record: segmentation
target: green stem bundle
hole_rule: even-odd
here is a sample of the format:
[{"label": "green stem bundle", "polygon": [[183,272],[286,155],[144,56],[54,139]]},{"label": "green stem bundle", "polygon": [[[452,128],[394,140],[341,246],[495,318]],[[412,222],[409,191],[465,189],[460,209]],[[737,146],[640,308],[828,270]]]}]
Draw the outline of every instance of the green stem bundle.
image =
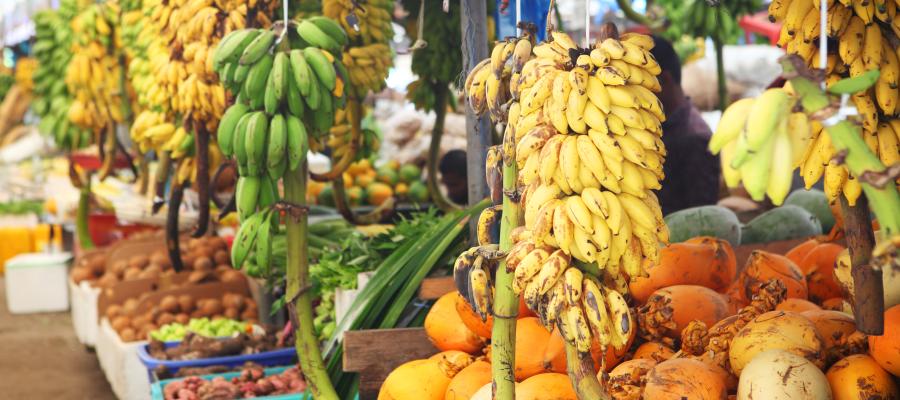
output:
[{"label": "green stem bundle", "polygon": [[[494,398],[500,400],[511,400],[515,398],[515,381],[514,376],[516,329],[516,322],[518,311],[518,297],[512,289],[513,273],[506,268],[506,263],[505,259],[498,264],[495,280],[494,321],[492,331],[492,371],[493,383],[496,390]],[[508,154],[504,159],[502,175],[504,193],[499,245],[500,251],[508,251],[512,245],[510,234],[512,230],[520,225],[520,204],[509,197],[509,193],[515,192],[517,188],[517,167],[514,154]],[[504,151],[514,153],[514,146],[505,146]]]},{"label": "green stem bundle", "polygon": [[585,355],[579,354],[574,345],[567,342],[565,345],[566,351],[567,366],[568,374],[579,399],[586,399],[607,400],[611,398],[601,385],[597,377],[597,373],[594,369],[594,363],[589,354]]},{"label": "green stem bundle", "polygon": [[292,302],[292,310],[296,315],[295,324],[296,348],[301,368],[313,397],[318,400],[339,400],[328,375],[314,330],[311,285],[309,273],[308,242],[307,238],[308,220],[305,210],[300,209],[306,205],[306,191],[307,165],[305,160],[297,170],[287,172],[284,177],[284,199],[291,207],[285,218],[287,239],[286,298]]},{"label": "green stem bundle", "polygon": [[79,245],[82,250],[89,250],[95,247],[90,235],[88,223],[88,218],[90,205],[91,185],[91,180],[89,174],[83,182],[83,186],[80,191],[79,200],[76,217],[76,228]]}]

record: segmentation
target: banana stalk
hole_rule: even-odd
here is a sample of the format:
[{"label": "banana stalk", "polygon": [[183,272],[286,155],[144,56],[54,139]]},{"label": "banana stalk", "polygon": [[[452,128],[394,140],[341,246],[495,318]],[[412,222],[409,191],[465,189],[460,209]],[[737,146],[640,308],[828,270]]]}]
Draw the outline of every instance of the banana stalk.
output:
[{"label": "banana stalk", "polygon": [[437,167],[440,150],[441,139],[444,129],[447,104],[448,89],[446,85],[441,83],[432,86],[435,96],[434,110],[436,115],[431,135],[431,140],[427,162],[427,187],[431,198],[437,207],[445,212],[454,211],[461,209],[459,205],[455,204],[442,193],[438,186],[437,177]]},{"label": "banana stalk", "polygon": [[[495,281],[494,322],[492,330],[492,374],[496,400],[511,400],[515,398],[515,381],[513,368],[515,364],[515,331],[518,308],[518,297],[514,292],[512,286],[514,273],[506,269],[506,260],[504,256],[497,269]],[[511,248],[512,242],[510,236],[511,231],[520,225],[520,210],[519,203],[510,198],[508,193],[517,191],[517,165],[515,161],[515,145],[503,145],[503,151],[512,154],[507,154],[503,162],[503,188],[504,192],[499,244],[500,251],[507,251]]]},{"label": "banana stalk", "polygon": [[78,241],[79,245],[82,250],[89,250],[94,248],[95,246],[91,238],[88,225],[88,217],[90,204],[91,184],[90,176],[83,180],[82,179],[83,185],[80,191],[79,200],[76,218],[76,228]]},{"label": "banana stalk", "polygon": [[306,205],[307,164],[305,160],[297,170],[287,172],[284,177],[284,201],[295,208],[289,209],[285,219],[287,240],[291,245],[287,247],[286,282],[286,298],[289,302],[290,315],[295,329],[296,347],[301,367],[313,398],[323,400],[339,400],[328,375],[314,330],[311,285],[309,273],[308,246],[308,219],[306,211],[298,208]]},{"label": "banana stalk", "polygon": [[611,398],[601,385],[597,377],[597,373],[594,369],[594,363],[589,354],[585,355],[579,354],[574,345],[566,342],[566,353],[568,374],[579,399],[589,399],[606,400]]},{"label": "banana stalk", "polygon": [[210,209],[210,188],[209,165],[209,137],[211,133],[207,132],[205,124],[199,123],[194,123],[194,133],[196,140],[197,184],[198,202],[199,212],[198,225],[192,235],[195,238],[201,237],[206,234],[209,225]]},{"label": "banana stalk", "polygon": [[723,54],[725,29],[721,19],[724,13],[721,4],[715,8],[717,22],[715,33],[712,37],[716,54],[717,86],[719,101],[718,107],[720,111],[724,111],[728,105],[726,81]]}]

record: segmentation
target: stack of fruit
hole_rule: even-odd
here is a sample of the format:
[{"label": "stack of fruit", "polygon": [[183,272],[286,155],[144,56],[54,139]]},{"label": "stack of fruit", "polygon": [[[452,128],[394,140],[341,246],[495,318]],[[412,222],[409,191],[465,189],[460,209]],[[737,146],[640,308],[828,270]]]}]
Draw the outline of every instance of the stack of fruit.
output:
[{"label": "stack of fruit", "polygon": [[393,55],[390,47],[393,31],[391,24],[394,0],[386,0],[368,1],[363,9],[354,0],[323,0],[323,15],[340,23],[349,38],[349,45],[342,54],[341,59],[348,69],[353,97],[362,98],[370,91],[378,92],[385,87],[385,79],[392,64]]},{"label": "stack of fruit", "polygon": [[[826,83],[829,87],[842,78],[860,76],[869,70],[878,69],[882,72],[876,84],[870,89],[850,97],[859,112],[865,142],[885,165],[900,163],[900,120],[896,119],[900,111],[900,64],[896,40],[891,40],[893,36],[900,34],[900,19],[894,17],[899,7],[895,1],[827,1],[827,35],[832,41],[828,48],[826,72]],[[769,5],[769,20],[783,22],[778,44],[790,54],[797,54],[811,67],[819,68],[820,2],[811,0],[776,0]],[[845,167],[832,160],[835,154],[829,135],[819,135],[816,128],[813,132],[809,148],[796,163],[800,170],[808,189],[824,175],[826,191],[833,200],[842,192],[850,204],[854,204],[861,191],[859,182]]]},{"label": "stack of fruit", "polygon": [[[493,118],[507,124],[503,148],[488,153],[489,170],[504,161],[518,165],[518,184],[525,188],[520,201],[525,225],[513,230],[506,268],[514,270],[513,291],[524,294],[525,303],[536,312],[547,329],[559,328],[565,339],[582,353],[589,352],[594,342],[611,351],[626,348],[636,328],[624,296],[628,292],[627,280],[646,274],[643,266],[659,260],[659,243],[668,241],[668,234],[654,190],[660,187],[665,149],[660,138],[664,116],[655,92],[660,89],[656,76],[661,69],[649,51],[654,44],[650,37],[633,33],[602,40],[588,49],[579,48],[570,37],[560,32],[551,32],[551,40],[534,46],[530,36],[497,44],[490,57],[474,68],[466,82],[467,96],[474,111],[490,111]],[[455,267],[457,286],[484,319],[491,314],[490,262],[482,248],[473,248],[460,256]],[[481,246],[489,246],[490,235],[479,235]],[[482,216],[480,230],[493,218]]]},{"label": "stack of fruit", "polygon": [[64,76],[72,54],[70,49],[72,33],[70,22],[74,17],[80,4],[78,0],[63,0],[57,10],[43,10],[35,15],[35,35],[36,39],[33,50],[40,65],[34,75],[34,93],[36,98],[32,106],[41,119],[39,126],[40,131],[53,137],[59,148],[77,148],[87,145],[91,139],[91,132],[69,122],[68,111],[72,100],[65,82],[58,78]]},{"label": "stack of fruit", "polygon": [[[427,189],[422,181],[420,169],[412,164],[401,165],[398,161],[392,160],[375,170],[367,158],[350,165],[343,175],[343,182],[350,205],[354,206],[365,205],[379,206],[390,197],[395,196],[399,202],[422,203],[427,202],[429,198]],[[334,206],[333,190],[330,183],[322,183],[311,181],[308,185],[308,196],[312,203],[328,206]]]}]

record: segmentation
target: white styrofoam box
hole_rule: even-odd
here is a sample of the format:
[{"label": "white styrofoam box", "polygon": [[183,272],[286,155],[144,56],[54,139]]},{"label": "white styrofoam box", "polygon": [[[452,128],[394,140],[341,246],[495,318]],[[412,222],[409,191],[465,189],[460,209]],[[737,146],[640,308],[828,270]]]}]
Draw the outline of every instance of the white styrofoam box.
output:
[{"label": "white styrofoam box", "polygon": [[147,370],[138,357],[137,350],[140,346],[146,345],[147,341],[122,342],[119,337],[106,318],[103,318],[98,328],[95,349],[101,368],[114,393],[119,399],[138,400],[150,400],[150,385],[147,375]]},{"label": "white styrofoam box", "polygon": [[16,256],[5,263],[7,304],[10,312],[14,314],[63,311],[68,309],[69,304],[67,292],[67,267],[72,257],[69,253],[29,253]]},{"label": "white styrofoam box", "polygon": [[355,318],[359,311],[360,310],[355,310],[351,313],[350,308],[361,290],[366,286],[370,278],[374,275],[374,271],[358,273],[357,278],[357,289],[337,289],[335,292],[334,306],[335,312],[335,317],[338,324],[339,322],[346,317]]},{"label": "white styrofoam box", "polygon": [[99,296],[101,289],[92,287],[86,280],[76,285],[73,281],[69,280],[68,283],[69,287],[71,311],[74,329],[79,342],[88,346],[94,346],[96,342],[97,333],[99,322],[97,306]]}]

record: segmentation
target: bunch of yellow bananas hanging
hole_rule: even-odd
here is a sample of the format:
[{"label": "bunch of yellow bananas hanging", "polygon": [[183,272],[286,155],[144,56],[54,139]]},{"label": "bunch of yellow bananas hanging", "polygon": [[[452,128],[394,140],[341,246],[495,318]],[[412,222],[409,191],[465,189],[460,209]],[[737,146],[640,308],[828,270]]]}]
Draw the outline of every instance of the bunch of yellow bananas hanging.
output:
[{"label": "bunch of yellow bananas hanging", "polygon": [[[589,352],[592,341],[621,350],[633,336],[634,321],[622,294],[628,291],[627,278],[644,275],[643,263],[658,261],[660,244],[669,241],[658,200],[652,190],[660,187],[665,149],[660,138],[664,116],[657,96],[659,66],[649,51],[654,45],[649,36],[634,34],[602,40],[587,49],[579,48],[568,35],[553,31],[551,41],[533,45],[530,36],[496,44],[490,58],[477,65],[469,75],[465,87],[469,102],[477,112],[490,111],[495,120],[507,122],[503,146],[490,150],[487,162],[517,162],[519,186],[524,188],[520,203],[524,212],[524,225],[512,232],[513,245],[506,257],[507,269],[514,269],[513,291],[524,294],[525,301],[548,328],[558,327],[563,336],[581,352]],[[488,314],[491,293],[483,248],[464,253],[457,261],[455,274],[460,290],[483,316]],[[479,241],[488,246],[486,229],[498,207],[488,209],[479,221]]]},{"label": "bunch of yellow bananas hanging", "polygon": [[[391,24],[394,0],[371,0],[360,6],[355,5],[356,1],[346,0],[323,0],[323,15],[340,23],[350,40],[350,45],[343,51],[342,60],[348,71],[354,97],[364,97],[369,90],[377,92],[385,88],[385,80],[392,65],[393,56],[389,45],[394,33]],[[298,29],[302,39],[305,32]],[[357,25],[351,25],[349,21],[357,21]]]},{"label": "bunch of yellow bananas hanging", "polygon": [[146,110],[136,116],[130,132],[133,140],[138,144],[139,150],[143,153],[153,149],[159,151],[170,152],[172,158],[180,158],[186,155],[190,150],[191,143],[188,132],[183,126],[177,126],[169,121],[163,113]]},{"label": "bunch of yellow bananas hanging", "polygon": [[16,83],[25,89],[30,92],[33,90],[34,86],[33,76],[38,68],[38,63],[37,59],[30,57],[25,57],[17,60],[16,64],[15,75],[14,75]]},{"label": "bunch of yellow bananas hanging", "polygon": [[[900,162],[897,115],[900,111],[900,58],[898,50],[889,38],[890,34],[900,35],[900,18],[896,18],[899,3],[890,1],[832,0],[774,0],[769,7],[769,19],[783,22],[778,44],[789,53],[801,56],[809,67],[819,68],[820,1],[825,1],[827,8],[827,35],[838,45],[828,48],[826,72],[826,84],[830,86],[841,78],[860,76],[868,70],[879,69],[881,74],[875,87],[850,97],[861,117],[864,139],[874,153],[888,166]],[[805,152],[800,167],[808,189],[824,175],[826,190],[831,200],[836,199],[838,193],[843,192],[849,203],[854,204],[861,191],[860,185],[845,167],[830,162],[835,153],[827,135],[818,135],[814,128],[815,141],[810,142],[812,149]]]},{"label": "bunch of yellow bananas hanging", "polygon": [[74,98],[68,112],[69,120],[76,125],[96,131],[110,126],[123,120],[122,100],[123,102],[122,73],[118,51],[120,47],[118,38],[114,31],[119,12],[117,3],[113,1],[107,3],[90,5],[74,18],[71,25],[74,37],[72,48],[72,56],[67,69],[65,79],[69,92]]}]

